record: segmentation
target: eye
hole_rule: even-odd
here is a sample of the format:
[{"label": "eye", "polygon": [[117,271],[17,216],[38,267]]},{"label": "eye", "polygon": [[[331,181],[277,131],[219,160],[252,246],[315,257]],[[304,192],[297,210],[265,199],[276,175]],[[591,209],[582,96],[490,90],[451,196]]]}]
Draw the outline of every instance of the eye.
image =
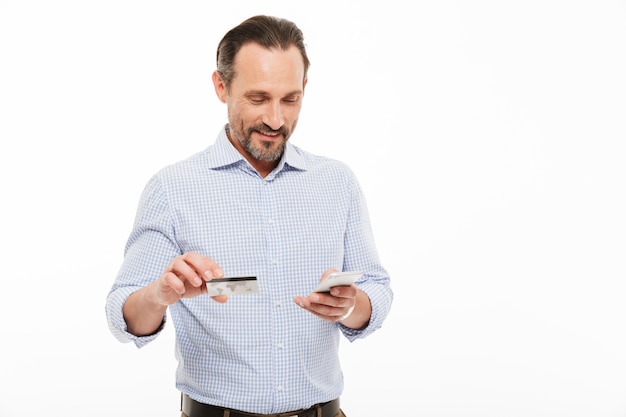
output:
[{"label": "eye", "polygon": [[261,96],[249,96],[249,100],[254,104],[260,104],[264,102],[265,101],[265,97]]},{"label": "eye", "polygon": [[283,102],[284,101],[288,103],[297,103],[299,101],[300,97],[298,96],[290,96],[285,98],[284,98]]}]

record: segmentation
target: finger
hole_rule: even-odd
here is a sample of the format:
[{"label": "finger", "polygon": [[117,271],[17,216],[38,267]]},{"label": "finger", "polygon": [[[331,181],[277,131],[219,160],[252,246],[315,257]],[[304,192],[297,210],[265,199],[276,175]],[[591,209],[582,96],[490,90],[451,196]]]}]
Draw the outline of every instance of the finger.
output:
[{"label": "finger", "polygon": [[170,272],[174,274],[184,283],[185,281],[194,287],[198,287],[202,285],[204,280],[201,278],[195,268],[194,268],[189,264],[187,258],[180,256],[173,259],[171,263],[169,268]]},{"label": "finger", "polygon": [[320,281],[320,282],[324,280],[332,273],[337,272],[341,272],[336,268],[329,268],[323,273],[321,278]]},{"label": "finger", "polygon": [[351,284],[353,285],[345,286],[336,286],[331,288],[330,294],[335,297],[344,298],[352,298],[356,296],[357,292],[357,288],[355,284]]},{"label": "finger", "polygon": [[222,304],[227,302],[228,300],[228,296],[224,295],[220,295],[218,296],[212,296],[211,298],[215,301]]},{"label": "finger", "polygon": [[163,285],[168,288],[169,288],[179,295],[183,295],[185,292],[185,285],[175,273],[171,272],[167,272],[163,274],[162,279]]},{"label": "finger", "polygon": [[219,278],[224,276],[224,273],[221,267],[212,259],[194,252],[189,252],[185,254],[184,253],[183,258],[187,264],[195,270],[198,276],[202,277],[203,280],[209,280],[213,278]]},{"label": "finger", "polygon": [[337,321],[347,312],[347,308],[334,307],[322,304],[313,304],[308,307],[301,307],[316,316],[324,320],[333,322]]},{"label": "finger", "polygon": [[307,298],[299,296],[295,296],[297,297],[294,297],[294,303],[298,305],[299,307],[303,308],[307,309],[306,308],[310,307],[310,302]]},{"label": "finger", "polygon": [[350,308],[354,306],[356,302],[356,288],[352,289],[351,286],[341,286],[339,292],[344,292],[347,297],[338,297],[328,294],[313,293],[305,298],[300,297],[293,300],[303,308],[319,317],[329,321],[337,321],[347,314]]}]

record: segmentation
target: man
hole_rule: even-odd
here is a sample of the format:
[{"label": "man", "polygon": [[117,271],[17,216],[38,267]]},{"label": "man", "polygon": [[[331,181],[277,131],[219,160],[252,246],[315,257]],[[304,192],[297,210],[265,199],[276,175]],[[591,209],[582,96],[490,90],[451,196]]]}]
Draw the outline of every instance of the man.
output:
[{"label": "man", "polygon": [[[219,43],[213,81],[217,97],[227,105],[228,123],[219,133],[215,143],[206,150],[161,170],[148,182],[139,205],[136,220],[126,246],[124,261],[107,299],[106,310],[111,331],[120,340],[141,347],[155,339],[166,323],[168,309],[176,330],[177,387],[181,392],[183,417],[264,415],[345,416],[338,405],[344,382],[338,357],[339,336],[343,334],[350,341],[367,336],[380,328],[390,309],[393,297],[388,274],[379,261],[362,192],[352,172],[343,163],[308,153],[287,142],[296,126],[303,99],[309,63],[300,29],[287,19],[256,15],[229,31]],[[259,286],[257,293],[208,296],[207,287],[212,279],[230,276],[255,275]],[[333,271],[363,271],[356,284],[333,287],[330,293],[310,292]]]}]

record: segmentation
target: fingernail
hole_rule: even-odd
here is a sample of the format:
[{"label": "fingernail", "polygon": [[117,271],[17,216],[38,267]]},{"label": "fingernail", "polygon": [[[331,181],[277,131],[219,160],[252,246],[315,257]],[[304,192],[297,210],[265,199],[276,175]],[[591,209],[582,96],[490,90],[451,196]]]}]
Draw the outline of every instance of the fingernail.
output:
[{"label": "fingernail", "polygon": [[211,279],[213,278],[213,275],[211,271],[209,270],[208,270],[204,272],[205,277],[210,280]]}]

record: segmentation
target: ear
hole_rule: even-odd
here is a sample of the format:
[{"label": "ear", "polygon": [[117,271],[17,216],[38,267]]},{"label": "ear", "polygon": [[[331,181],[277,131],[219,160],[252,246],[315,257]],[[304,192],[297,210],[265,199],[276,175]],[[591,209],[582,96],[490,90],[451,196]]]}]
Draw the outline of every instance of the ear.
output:
[{"label": "ear", "polygon": [[212,79],[214,86],[216,94],[221,102],[226,103],[227,91],[224,81],[221,75],[216,71],[214,71],[212,75]]}]

